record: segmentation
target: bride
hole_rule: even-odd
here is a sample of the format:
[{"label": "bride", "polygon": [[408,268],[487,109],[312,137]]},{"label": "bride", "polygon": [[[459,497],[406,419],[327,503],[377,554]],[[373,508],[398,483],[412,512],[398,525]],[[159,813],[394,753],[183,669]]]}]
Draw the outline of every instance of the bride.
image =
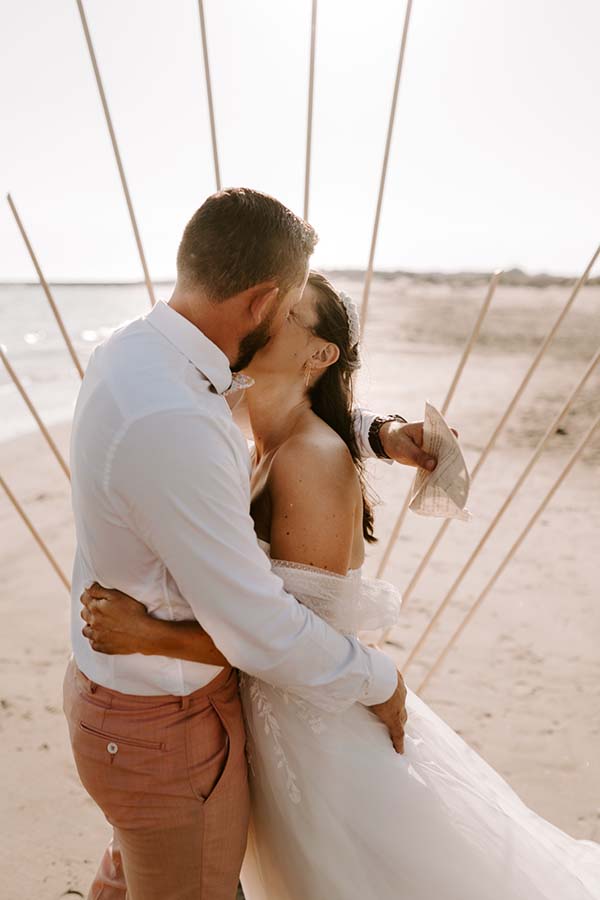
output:
[{"label": "bride", "polygon": [[[324,712],[293,694],[243,674],[239,677],[247,728],[253,818],[241,880],[247,900],[537,900],[594,900],[600,897],[600,845],[575,840],[526,808],[505,781],[411,691],[407,695],[408,720],[403,755],[394,752],[385,727],[367,707],[356,704],[341,714]],[[365,543],[373,540],[373,519],[352,426],[352,382],[358,363],[358,319],[351,301],[319,274],[312,273],[302,299],[280,332],[257,354],[247,372],[256,382],[246,397],[255,446],[252,511],[259,540],[286,589],[340,631],[349,634],[386,627],[397,621],[401,599],[393,586],[361,575]],[[159,621],[148,616],[145,607],[123,594],[95,586],[83,595],[85,632],[97,650],[112,653],[148,653],[219,664],[225,661],[201,626]],[[93,599],[108,598],[99,608]]]}]

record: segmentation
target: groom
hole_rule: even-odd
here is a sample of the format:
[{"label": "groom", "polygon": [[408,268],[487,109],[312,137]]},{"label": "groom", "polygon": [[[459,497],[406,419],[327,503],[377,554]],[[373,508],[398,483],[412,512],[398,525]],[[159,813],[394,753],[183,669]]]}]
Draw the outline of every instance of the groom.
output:
[{"label": "groom", "polygon": [[[74,756],[82,783],[113,825],[115,842],[106,852],[88,898],[95,900],[233,900],[245,847],[249,807],[243,725],[235,670],[160,657],[103,655],[94,651],[81,632],[80,595],[94,581],[117,587],[142,601],[155,617],[173,620],[197,619],[236,668],[340,710],[356,702],[369,706],[387,726],[395,749],[402,753],[405,688],[390,658],[338,633],[285,592],[257,544],[249,508],[249,459],[245,441],[233,421],[225,397],[235,371],[240,371],[279,328],[302,295],[316,238],[312,228],[273,198],[247,189],[232,189],[210,196],[188,223],[177,254],[177,284],[169,304],[158,303],[150,314],[125,326],[95,350],[87,369],[74,416],[71,454],[73,502],[77,539],[72,598],[73,658],[65,675],[64,700]],[[358,427],[381,454],[424,466],[428,461],[410,428],[364,416]]]}]

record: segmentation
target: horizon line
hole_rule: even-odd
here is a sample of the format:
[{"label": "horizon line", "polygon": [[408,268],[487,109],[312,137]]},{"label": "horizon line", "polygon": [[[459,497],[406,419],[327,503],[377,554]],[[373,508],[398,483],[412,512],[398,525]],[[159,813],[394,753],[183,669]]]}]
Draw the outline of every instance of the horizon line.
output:
[{"label": "horizon line", "polygon": [[[375,278],[389,279],[399,277],[438,281],[460,279],[469,280],[492,278],[493,271],[464,269],[448,270],[431,269],[427,270],[379,269],[373,272]],[[503,271],[501,281],[506,284],[542,281],[546,284],[559,284],[576,279],[578,275],[568,274],[551,274],[547,272],[532,273],[515,266]],[[142,279],[113,279],[105,280],[101,278],[95,279],[48,279],[48,284],[57,287],[144,287],[146,282]],[[328,274],[352,278],[365,277],[366,269],[341,267],[322,267],[321,271]],[[39,280],[8,279],[0,279],[0,287],[30,287],[39,286]],[[161,286],[173,285],[177,279],[173,276],[152,279],[153,284]],[[589,279],[588,284],[600,284],[600,275]]]}]

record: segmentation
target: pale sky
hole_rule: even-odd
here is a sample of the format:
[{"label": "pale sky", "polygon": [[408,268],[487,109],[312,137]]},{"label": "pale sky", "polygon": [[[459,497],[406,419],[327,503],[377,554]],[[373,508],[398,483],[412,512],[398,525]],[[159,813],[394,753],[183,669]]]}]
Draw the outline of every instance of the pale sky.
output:
[{"label": "pale sky", "polygon": [[[587,0],[414,0],[375,268],[488,270],[501,266],[573,274],[581,272],[600,239],[600,52],[600,3]],[[74,0],[0,0],[0,190],[11,192],[49,279],[137,279],[141,270]],[[84,0],[152,277],[172,278],[177,244],[185,221],[215,187],[196,0]],[[363,268],[366,264],[405,5],[402,0],[319,0],[312,184],[310,218],[322,238],[314,262],[319,266]],[[205,0],[223,185],[246,185],[270,192],[302,213],[310,12],[310,0]],[[3,195],[0,199],[0,279],[36,278]]]}]

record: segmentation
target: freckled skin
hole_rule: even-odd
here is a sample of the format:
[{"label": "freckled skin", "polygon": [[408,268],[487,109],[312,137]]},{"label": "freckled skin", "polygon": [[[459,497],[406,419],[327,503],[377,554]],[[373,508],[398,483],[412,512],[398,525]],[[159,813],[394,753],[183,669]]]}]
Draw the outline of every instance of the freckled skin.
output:
[{"label": "freckled skin", "polygon": [[[346,446],[335,432],[309,411],[296,432],[273,454],[261,460],[253,476],[252,511],[258,536],[270,543],[273,556],[318,567],[343,574],[350,568],[357,568],[362,564],[364,553],[362,526],[362,496],[356,471]],[[306,471],[311,471],[311,479],[305,478]]]}]

